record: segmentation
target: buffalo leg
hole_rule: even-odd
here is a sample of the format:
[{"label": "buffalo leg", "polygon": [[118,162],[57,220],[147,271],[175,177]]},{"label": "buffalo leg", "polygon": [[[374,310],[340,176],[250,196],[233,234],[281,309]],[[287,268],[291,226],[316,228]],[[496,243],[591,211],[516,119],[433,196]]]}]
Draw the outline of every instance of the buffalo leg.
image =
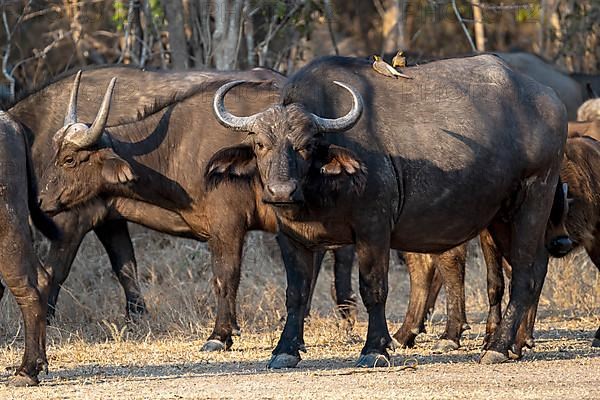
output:
[{"label": "buffalo leg", "polygon": [[284,234],[279,233],[277,237],[281,250],[287,277],[286,302],[287,314],[284,329],[277,345],[272,354],[268,367],[274,369],[295,367],[301,359],[299,352],[306,350],[303,336],[304,328],[304,317],[310,291],[311,279],[317,255]]},{"label": "buffalo leg", "polygon": [[[231,235],[226,235],[226,240],[216,236],[210,238],[208,243],[212,256],[213,288],[217,300],[216,319],[214,328],[206,343],[202,347],[201,351],[216,351],[229,349],[233,343],[232,336],[234,332],[238,333],[240,329],[237,322],[236,307],[237,292],[239,287],[241,270],[241,260],[243,248],[244,235],[231,233]],[[243,230],[233,230],[239,232]]]},{"label": "buffalo leg", "polygon": [[435,308],[436,302],[442,287],[444,285],[444,281],[440,272],[438,268],[435,268],[426,302],[426,311],[427,315],[432,314]]},{"label": "buffalo leg", "polygon": [[67,278],[80,245],[85,235],[91,228],[80,225],[75,214],[67,213],[63,213],[53,219],[64,234],[60,240],[51,242],[49,252],[46,258],[45,264],[51,277],[48,301],[48,320],[52,319],[55,315],[56,305],[61,286]]},{"label": "buffalo leg", "polygon": [[334,278],[332,294],[337,305],[338,310],[343,319],[348,322],[348,329],[352,329],[356,320],[357,310],[357,299],[352,288],[352,270],[355,254],[355,250],[354,246],[345,246],[334,251]]},{"label": "buffalo leg", "polygon": [[0,301],[2,300],[4,293],[5,288],[3,284],[2,283],[1,281],[0,283]]},{"label": "buffalo leg", "polygon": [[480,235],[481,247],[487,270],[487,288],[489,308],[486,326],[486,334],[484,340],[484,344],[488,343],[491,337],[501,322],[501,315],[502,300],[504,293],[504,279],[502,269],[502,255],[488,231],[483,231]]},{"label": "buffalo leg", "polygon": [[14,296],[22,314],[24,322],[25,344],[25,350],[22,363],[16,372],[16,376],[11,380],[11,384],[19,386],[30,385],[35,385],[39,382],[37,377],[40,371],[47,370],[46,343],[46,322],[48,277],[45,271],[31,258],[35,258],[33,249],[29,244],[32,239],[11,238],[11,247],[10,252],[2,252],[2,254],[11,254],[11,261],[4,260],[0,269],[7,286]]},{"label": "buffalo leg", "polygon": [[133,247],[128,229],[127,222],[123,220],[108,221],[94,228],[95,233],[105,249],[109,257],[112,268],[118,279],[124,291],[126,299],[126,314],[129,318],[133,316],[142,314],[146,312],[146,308],[137,279],[137,265]]},{"label": "buffalo leg", "polygon": [[359,264],[359,271],[360,293],[369,316],[367,338],[356,366],[361,367],[389,366],[389,355],[386,349],[393,348],[393,343],[387,327],[385,310],[388,291],[389,247],[389,235],[387,240],[380,234],[380,238],[372,237],[369,242],[357,240],[356,248]]},{"label": "buffalo leg", "polygon": [[315,263],[310,285],[310,288],[308,300],[305,310],[305,319],[309,317],[311,311],[312,305],[312,301],[317,280],[321,270],[323,260],[325,255],[325,251],[320,251],[315,253]]},{"label": "buffalo leg", "polygon": [[454,248],[435,257],[436,268],[439,272],[444,282],[447,299],[447,320],[446,329],[434,347],[434,351],[444,352],[460,348],[460,338],[464,330],[468,328],[465,309],[465,286],[464,281],[467,245],[465,244]]},{"label": "buffalo leg", "polygon": [[431,255],[412,253],[404,253],[404,256],[409,274],[410,282],[410,297],[406,316],[402,325],[394,335],[394,339],[403,347],[413,347],[415,343],[415,339],[418,334],[424,330],[424,321],[426,317],[427,309],[427,301],[435,269]]},{"label": "buffalo leg", "polygon": [[517,330],[528,310],[538,302],[547,271],[548,253],[544,244],[544,235],[554,192],[554,184],[548,184],[548,178],[544,179],[538,178],[524,187],[524,200],[517,211],[513,214],[511,222],[501,222],[500,218],[491,227],[491,233],[496,243],[500,241],[506,244],[501,248],[510,250],[505,254],[512,267],[512,275],[510,295],[510,299],[499,326],[494,333],[486,346],[481,359],[481,363],[496,363],[505,361],[508,357],[508,351],[514,343]]},{"label": "buffalo leg", "polygon": [[[592,261],[600,272],[600,239],[596,238],[590,245],[586,246],[586,250],[588,254]],[[600,347],[600,329],[599,327],[595,334],[594,338],[592,342],[592,347]]]}]

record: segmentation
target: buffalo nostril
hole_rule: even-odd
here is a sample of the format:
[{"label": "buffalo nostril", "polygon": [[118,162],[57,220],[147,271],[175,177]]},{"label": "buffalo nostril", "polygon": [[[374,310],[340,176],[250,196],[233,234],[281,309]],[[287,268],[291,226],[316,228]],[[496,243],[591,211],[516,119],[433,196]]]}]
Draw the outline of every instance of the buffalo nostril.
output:
[{"label": "buffalo nostril", "polygon": [[277,198],[284,199],[288,199],[292,197],[298,188],[296,181],[289,181],[287,182],[278,182],[267,185],[267,189],[269,194]]}]

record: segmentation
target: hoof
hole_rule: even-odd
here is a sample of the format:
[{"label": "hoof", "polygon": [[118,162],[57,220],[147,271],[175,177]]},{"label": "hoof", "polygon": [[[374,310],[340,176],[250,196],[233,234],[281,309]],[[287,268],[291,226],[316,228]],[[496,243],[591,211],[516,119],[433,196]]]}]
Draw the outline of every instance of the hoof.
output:
[{"label": "hoof", "polygon": [[391,366],[391,364],[388,356],[384,354],[376,353],[369,353],[361,356],[360,357],[354,366],[361,368],[389,367]]},{"label": "hoof", "polygon": [[216,339],[212,339],[210,340],[209,340],[202,346],[201,351],[204,352],[208,352],[225,351],[226,349],[226,344],[221,341]]},{"label": "hoof", "polygon": [[451,340],[447,339],[439,339],[433,348],[433,352],[437,354],[447,353],[448,352],[456,350],[460,347],[457,343]]},{"label": "hoof", "polygon": [[524,347],[528,348],[529,349],[533,349],[535,343],[533,338],[527,338],[524,343]]},{"label": "hoof", "polygon": [[402,348],[412,348],[416,345],[415,344],[416,335],[394,335],[393,338],[397,347]]},{"label": "hoof", "polygon": [[18,375],[12,376],[8,381],[8,385],[15,387],[21,387],[36,386],[40,383],[37,377],[31,377],[26,375],[22,375],[20,374]]},{"label": "hoof", "polygon": [[486,350],[482,355],[480,359],[480,363],[483,364],[499,364],[508,361],[508,357],[501,353],[496,351],[490,350]]},{"label": "hoof", "polygon": [[284,353],[280,353],[282,354],[273,355],[267,367],[269,369],[277,369],[292,368],[296,367],[300,360],[301,360],[299,356]]},{"label": "hoof", "polygon": [[598,348],[600,348],[600,338],[594,338],[594,340],[592,342],[591,347]]}]

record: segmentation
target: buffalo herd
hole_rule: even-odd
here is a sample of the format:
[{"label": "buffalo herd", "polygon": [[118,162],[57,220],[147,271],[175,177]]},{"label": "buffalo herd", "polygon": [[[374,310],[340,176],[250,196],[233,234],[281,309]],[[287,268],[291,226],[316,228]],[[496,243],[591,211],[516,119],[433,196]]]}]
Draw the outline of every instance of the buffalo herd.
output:
[{"label": "buffalo herd", "polygon": [[[124,66],[103,66],[66,74],[23,96],[0,113],[0,188],[2,229],[0,274],[21,308],[25,329],[25,353],[12,385],[34,385],[48,364],[45,352],[46,318],[53,317],[61,284],[65,281],[84,236],[91,230],[97,235],[125,292],[128,317],[148,312],[137,279],[137,265],[127,222],[132,222],[163,233],[207,242],[211,253],[216,313],[215,326],[202,351],[229,350],[239,329],[235,310],[245,232],[258,230],[276,233],[287,277],[285,326],[268,364],[271,369],[296,367],[305,349],[304,326],[321,261],[327,249],[335,252],[335,298],[342,315],[351,321],[356,303],[350,277],[354,257],[358,260],[361,299],[368,313],[368,334],[356,365],[364,368],[389,364],[389,350],[396,346],[411,347],[442,285],[447,292],[448,323],[436,347],[440,352],[458,348],[462,332],[468,328],[465,311],[464,278],[467,241],[479,236],[487,267],[489,311],[481,363],[498,363],[521,356],[523,348],[533,346],[534,319],[550,256],[560,257],[581,246],[600,269],[600,143],[600,103],[594,98],[600,79],[590,75],[567,75],[532,54],[496,53],[424,62],[403,69],[413,80],[399,80],[376,74],[367,58],[325,57],[315,59],[288,77],[264,68],[235,72],[199,71],[172,72],[143,70]],[[388,330],[385,311],[391,248],[401,251],[409,269],[411,290],[408,311],[402,327],[392,336]],[[29,219],[50,241],[50,251],[41,264],[33,248]],[[510,278],[509,303],[501,312],[505,272]],[[600,328],[592,344],[600,346]]]}]

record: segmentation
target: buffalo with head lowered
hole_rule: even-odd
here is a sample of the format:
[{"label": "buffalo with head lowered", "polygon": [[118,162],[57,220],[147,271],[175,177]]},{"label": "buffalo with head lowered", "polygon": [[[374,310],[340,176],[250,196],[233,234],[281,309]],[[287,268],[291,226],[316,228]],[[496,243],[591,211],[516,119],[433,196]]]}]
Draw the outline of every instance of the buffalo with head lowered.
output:
[{"label": "buffalo with head lowered", "polygon": [[355,243],[359,263],[360,292],[369,315],[367,338],[357,365],[364,366],[387,364],[387,349],[393,346],[385,320],[389,247],[414,252],[434,253],[449,250],[488,228],[514,269],[510,301],[500,325],[487,344],[481,362],[500,362],[507,359],[509,348],[523,346],[514,339],[525,312],[538,301],[547,268],[546,227],[555,192],[567,127],[565,108],[552,90],[509,68],[499,57],[487,55],[445,60],[407,69],[413,80],[390,80],[373,72],[370,63],[357,59],[330,57],[314,60],[288,79],[282,91],[281,102],[249,117],[239,117],[223,103],[227,92],[243,82],[225,83],[214,96],[214,112],[222,125],[245,134],[243,143],[216,152],[205,169],[206,181],[217,187],[257,177],[262,185],[262,201],[270,205],[277,216],[280,243],[288,277],[286,324],[269,366],[274,368],[296,366],[305,347],[303,336],[303,313],[308,297],[313,260],[312,251]]},{"label": "buffalo with head lowered", "polygon": [[[85,71],[81,76],[64,78],[25,98],[10,109],[10,113],[25,125],[33,138],[32,155],[39,182],[41,207],[52,215],[64,232],[63,239],[52,241],[46,263],[55,284],[65,279],[81,241],[87,232],[93,229],[107,251],[114,270],[125,290],[129,314],[143,311],[144,303],[136,278],[136,264],[126,221],[134,222],[164,233],[207,241],[213,256],[214,289],[217,297],[216,323],[205,350],[228,348],[238,327],[236,316],[236,296],[239,283],[242,246],[246,231],[256,229],[274,231],[276,227],[271,211],[256,199],[252,180],[243,185],[223,185],[216,191],[206,192],[203,175],[198,173],[216,150],[239,143],[239,137],[230,133],[212,118],[212,99],[216,89],[233,78],[253,79],[254,83],[237,92],[230,105],[242,113],[253,113],[276,100],[283,76],[266,70],[224,73],[197,72],[179,73],[153,73],[129,68],[115,67]],[[111,76],[118,77],[111,103],[112,86],[100,104]],[[51,297],[55,302],[59,287],[55,285]],[[81,78],[81,91],[76,90]]]}]

